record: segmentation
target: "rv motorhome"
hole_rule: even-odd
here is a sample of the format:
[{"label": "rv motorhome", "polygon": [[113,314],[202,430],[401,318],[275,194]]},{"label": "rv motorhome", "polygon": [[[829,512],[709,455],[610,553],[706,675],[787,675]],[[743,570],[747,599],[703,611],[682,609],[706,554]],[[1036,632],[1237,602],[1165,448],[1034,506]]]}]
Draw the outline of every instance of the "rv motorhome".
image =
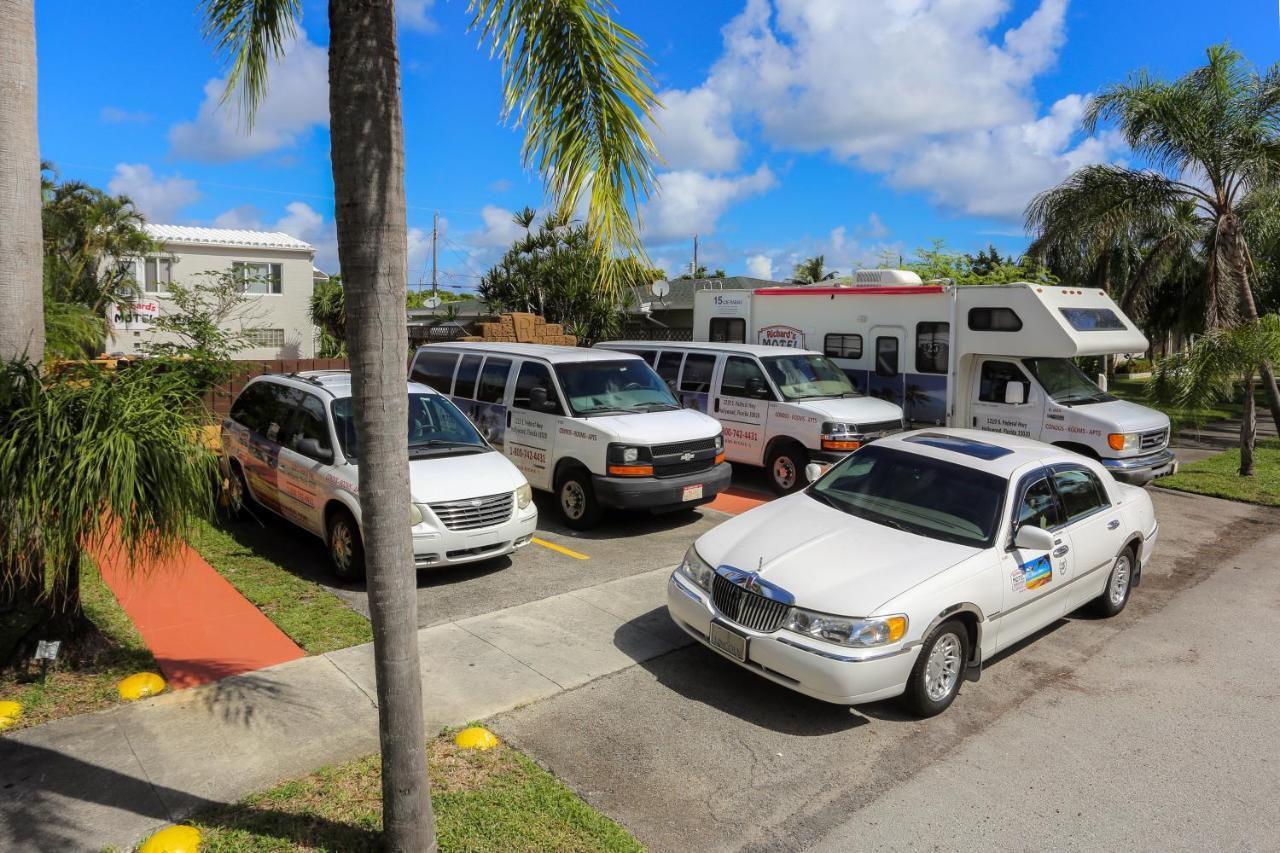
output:
[{"label": "rv motorhome", "polygon": [[1075,357],[1146,351],[1149,341],[1103,291],[1029,283],[971,286],[924,283],[913,272],[897,270],[858,270],[853,286],[785,286],[736,291],[708,288],[695,293],[694,340],[749,343],[820,350],[844,370],[858,391],[901,405],[909,422],[983,429],[1038,439],[1097,459],[1120,480],[1140,484],[1176,471],[1177,462],[1169,448],[1170,421],[1163,413],[1115,398],[1102,390],[1071,361]]}]

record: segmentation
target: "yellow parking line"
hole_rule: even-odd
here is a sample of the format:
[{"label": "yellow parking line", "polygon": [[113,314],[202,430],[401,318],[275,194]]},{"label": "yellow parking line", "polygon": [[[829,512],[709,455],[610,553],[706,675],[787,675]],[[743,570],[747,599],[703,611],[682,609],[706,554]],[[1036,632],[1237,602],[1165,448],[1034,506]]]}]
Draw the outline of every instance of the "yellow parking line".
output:
[{"label": "yellow parking line", "polygon": [[531,540],[535,543],[551,550],[579,560],[589,560],[588,556],[548,541],[535,537]]}]

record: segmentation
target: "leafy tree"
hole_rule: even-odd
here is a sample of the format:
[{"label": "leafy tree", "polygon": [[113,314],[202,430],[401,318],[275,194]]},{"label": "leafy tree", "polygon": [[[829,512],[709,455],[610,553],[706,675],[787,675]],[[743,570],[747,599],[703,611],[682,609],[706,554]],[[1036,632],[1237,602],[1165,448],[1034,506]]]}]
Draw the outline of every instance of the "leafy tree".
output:
[{"label": "leafy tree", "polygon": [[929,247],[919,247],[911,260],[901,261],[895,256],[883,257],[881,263],[885,266],[902,268],[915,272],[925,281],[948,279],[959,285],[998,284],[1025,281],[1056,283],[1056,279],[1027,255],[1015,262],[1010,258],[1002,258],[993,246],[989,252],[981,251],[977,256],[949,251],[943,240],[934,240]]},{"label": "leafy tree", "polygon": [[137,348],[146,355],[169,362],[170,367],[188,376],[198,392],[203,392],[231,379],[235,372],[232,360],[237,353],[251,346],[252,321],[257,311],[257,301],[246,294],[244,278],[232,271],[212,271],[196,274],[194,283],[171,282],[165,304],[152,325],[152,337]]},{"label": "leafy tree", "polygon": [[822,254],[807,259],[795,265],[793,271],[793,280],[798,283],[807,284],[833,279],[838,275],[838,271],[825,269],[825,258]]},{"label": "leafy tree", "polygon": [[[727,274],[723,268],[716,268],[709,273],[707,267],[699,265],[693,273],[685,273],[679,276],[677,280],[695,280],[725,278]],[[658,277],[662,277],[660,273]]]},{"label": "leafy tree", "polygon": [[345,300],[340,276],[334,276],[315,284],[309,306],[310,319],[319,330],[318,356],[322,358],[346,357],[347,353]]},{"label": "leafy tree", "polygon": [[419,309],[426,308],[426,301],[434,297],[438,298],[442,304],[445,303],[462,301],[470,297],[466,295],[443,289],[432,290],[426,287],[408,292],[406,302],[408,309]]},{"label": "leafy tree", "polygon": [[[382,749],[384,842],[395,851],[435,850],[434,823],[427,783],[412,555],[408,536],[407,400],[404,391],[407,237],[404,189],[404,152],[394,0],[329,0],[330,133],[338,248],[342,268],[357,428],[361,436],[360,482]],[[621,265],[613,262],[615,248],[642,251],[632,212],[652,186],[654,146],[645,127],[656,104],[639,38],[610,19],[605,0],[471,0],[472,26],[500,60],[506,116],[516,115],[525,129],[524,160],[539,171],[563,215],[586,203],[588,229],[601,262],[600,286],[618,287]],[[239,92],[244,110],[251,118],[266,88],[268,64],[293,41],[301,0],[202,0],[207,35],[229,59],[228,93]]]}]

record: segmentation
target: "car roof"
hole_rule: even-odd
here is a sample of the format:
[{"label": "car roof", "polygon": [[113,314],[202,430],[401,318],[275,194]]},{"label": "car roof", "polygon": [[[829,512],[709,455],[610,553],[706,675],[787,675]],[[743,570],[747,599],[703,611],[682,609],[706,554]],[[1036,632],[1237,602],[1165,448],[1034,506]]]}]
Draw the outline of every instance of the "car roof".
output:
[{"label": "car roof", "polygon": [[1084,463],[1086,459],[1070,451],[1029,438],[972,429],[936,427],[895,434],[878,440],[874,446],[891,447],[973,468],[1011,479],[1026,468],[1067,462]]},{"label": "car roof", "polygon": [[[329,392],[336,399],[352,397],[351,374],[349,370],[331,370],[306,371],[284,374],[263,374],[253,380],[268,380],[310,390],[322,389]],[[407,393],[438,394],[436,390],[420,382],[407,381]]]},{"label": "car roof", "polygon": [[760,345],[760,344],[642,340],[641,340],[606,341],[596,345],[601,348],[630,347],[640,349],[674,349],[738,353],[761,357],[773,355],[790,354],[823,355],[813,350]]},{"label": "car roof", "polygon": [[638,357],[628,353],[579,347],[516,343],[450,342],[424,345],[417,351],[432,350],[503,354],[511,356],[536,359],[553,364],[595,361],[615,361],[620,358],[627,359]]}]

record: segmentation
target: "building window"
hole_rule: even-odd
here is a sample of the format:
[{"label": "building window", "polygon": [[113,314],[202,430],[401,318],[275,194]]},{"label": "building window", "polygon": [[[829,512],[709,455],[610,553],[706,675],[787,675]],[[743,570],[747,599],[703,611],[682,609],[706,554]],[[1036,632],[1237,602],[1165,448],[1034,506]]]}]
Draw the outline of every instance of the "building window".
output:
[{"label": "building window", "polygon": [[233,262],[233,271],[237,277],[243,284],[245,293],[256,294],[280,294],[282,290],[282,265],[278,263]]},{"label": "building window", "polygon": [[145,263],[144,293],[164,293],[169,291],[172,280],[172,260],[168,258],[146,258]]},{"label": "building window", "polygon": [[861,359],[863,349],[863,337],[859,334],[832,333],[824,336],[824,352],[828,357],[837,358]]},{"label": "building window", "polygon": [[283,347],[285,343],[285,329],[277,329],[261,328],[251,330],[247,333],[246,340],[251,346],[276,348]]},{"label": "building window", "polygon": [[711,318],[709,326],[709,338],[711,342],[745,343],[745,318]]},{"label": "building window", "polygon": [[949,347],[949,322],[923,322],[916,325],[916,370],[921,373],[945,374],[948,369]]}]

